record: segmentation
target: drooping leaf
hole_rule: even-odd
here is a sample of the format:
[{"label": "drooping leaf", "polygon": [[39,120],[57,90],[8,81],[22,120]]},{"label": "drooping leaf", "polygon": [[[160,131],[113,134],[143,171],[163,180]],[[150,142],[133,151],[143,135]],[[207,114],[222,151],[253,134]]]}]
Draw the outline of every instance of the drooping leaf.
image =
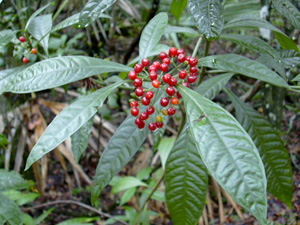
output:
[{"label": "drooping leaf", "polygon": [[38,91],[55,87],[63,85],[72,82],[83,79],[90,76],[102,73],[113,72],[128,72],[132,70],[132,68],[117,63],[95,58],[83,56],[65,56],[63,57],[58,57],[44,60],[33,65],[25,69],[21,72],[16,75],[14,79],[10,80],[4,88],[6,92],[7,91],[18,93],[28,93]]},{"label": "drooping leaf", "polygon": [[255,52],[260,53],[268,54],[275,58],[279,60],[280,57],[277,51],[271,46],[266,42],[256,37],[248,35],[232,34],[224,34],[220,36],[222,37],[220,38],[231,41],[244,47]]},{"label": "drooping leaf", "polygon": [[113,187],[111,192],[113,193],[117,193],[121,191],[129,189],[134,187],[143,186],[148,186],[147,184],[134,177],[130,176],[126,176],[128,177],[124,177],[117,182]]},{"label": "drooping leaf", "polygon": [[81,127],[97,112],[97,107],[101,107],[106,98],[119,86],[125,82],[119,82],[100,89],[90,94],[80,98],[66,108],[59,114],[55,118],[47,128],[36,144],[31,151],[26,163],[26,170],[35,162],[52,150],[78,130]]},{"label": "drooping leaf", "polygon": [[84,125],[71,136],[72,151],[74,155],[76,162],[79,162],[79,160],[82,154],[86,149],[88,145],[91,132],[93,123],[93,116],[91,119],[87,121]]},{"label": "drooping leaf", "polygon": [[121,206],[125,204],[133,197],[136,192],[136,187],[132,187],[134,188],[130,188],[125,191],[122,196],[120,200],[120,206]]},{"label": "drooping leaf", "polygon": [[147,57],[150,53],[156,46],[160,40],[162,36],[163,35],[168,23],[168,14],[163,12],[156,15],[156,16],[151,19],[142,32],[139,44],[139,56],[140,60]]},{"label": "drooping leaf", "polygon": [[27,21],[25,28],[25,30],[27,30],[31,22],[35,19],[38,14],[39,14],[48,7],[49,7],[49,6],[54,4],[54,2],[50,2],[52,3],[49,3],[35,11],[29,18]]},{"label": "drooping leaf", "polygon": [[3,169],[0,169],[0,191],[2,191],[12,189],[23,189],[28,188],[29,185],[28,182],[23,179],[17,172],[13,171],[11,171],[9,172]]},{"label": "drooping leaf", "polygon": [[18,31],[8,30],[3,30],[1,31],[0,32],[0,47],[4,47],[5,46],[10,42],[17,32]]},{"label": "drooping leaf", "polygon": [[0,193],[0,200],[1,198],[0,205],[0,224],[5,224],[9,223],[11,225],[18,225],[23,224],[23,217],[22,212],[18,206],[17,207],[16,203],[4,195]]},{"label": "drooping leaf", "polygon": [[279,53],[281,58],[280,62],[287,68],[298,66],[300,63],[300,52],[293,50],[287,49],[286,49],[279,51]]},{"label": "drooping leaf", "polygon": [[195,141],[196,146],[200,155],[210,174],[233,198],[236,202],[255,216],[261,224],[266,224],[267,203],[266,184],[267,184],[265,174],[264,167],[258,151],[255,145],[247,133],[231,114],[215,103],[205,98],[196,92],[181,85],[178,88],[183,97],[186,111],[189,129]]},{"label": "drooping leaf", "polygon": [[100,160],[97,167],[96,172],[94,184],[92,191],[91,201],[94,204],[102,190],[107,185],[114,175],[121,171],[123,168],[130,160],[135,154],[143,143],[149,132],[148,128],[142,130],[138,129],[134,122],[135,118],[130,116],[124,121],[122,123],[112,137],[109,142],[101,156]]},{"label": "drooping leaf", "polygon": [[173,148],[170,153],[167,161],[165,178],[166,184],[166,199],[168,208],[170,212],[173,223],[176,224],[194,225],[199,219],[202,213],[203,207],[205,206],[205,202],[208,186],[208,175],[204,164],[200,157],[194,141],[190,135],[188,130],[184,129],[176,141]]},{"label": "drooping leaf", "polygon": [[274,31],[275,37],[279,43],[283,50],[284,49],[291,49],[297,51],[299,51],[298,47],[294,41],[284,34],[280,33],[275,31],[275,33]]},{"label": "drooping leaf", "polygon": [[193,29],[189,27],[172,26],[171,26],[170,25],[166,27],[165,34],[178,33],[182,33],[189,34],[197,36],[201,35],[200,34],[200,33]]},{"label": "drooping leaf", "polygon": [[222,6],[221,0],[189,0],[188,5],[188,7],[190,15],[194,22],[196,26],[205,37],[205,38],[209,40],[213,39],[217,39],[222,31],[224,26],[223,5]]},{"label": "drooping leaf", "polygon": [[226,73],[224,74],[215,76],[206,80],[199,85],[195,90],[198,93],[207,98],[211,100],[221,91],[231,78],[234,74],[235,73]]},{"label": "drooping leaf", "polygon": [[51,31],[52,25],[52,14],[48,14],[46,15],[38,16],[33,19],[29,24],[28,27],[28,31],[36,40],[40,41],[40,43],[42,46],[46,54],[48,55],[48,51],[49,37],[50,37],[49,32]]},{"label": "drooping leaf", "polygon": [[102,13],[107,9],[113,5],[116,1],[117,0],[89,0],[85,5],[81,12],[80,11],[80,16],[79,21],[80,19],[80,24],[84,27],[88,26],[90,24],[96,20],[99,16]]},{"label": "drooping leaf", "polygon": [[260,63],[242,56],[234,54],[224,54],[221,55],[208,56],[200,59],[198,65],[203,66],[220,69],[231,72],[237,73],[256,79],[261,80],[279,87],[283,87],[287,88],[289,86],[284,79],[279,76],[274,72],[267,67]]},{"label": "drooping leaf", "polygon": [[188,2],[188,0],[173,0],[171,6],[171,12],[178,21],[180,20],[181,15],[186,7]]},{"label": "drooping leaf", "polygon": [[291,163],[288,152],[285,147],[280,137],[267,120],[251,107],[244,103],[236,96],[230,91],[226,91],[233,103],[236,111],[236,115],[237,119],[248,133],[251,137],[258,149],[261,157],[264,164],[267,177],[268,185],[268,191],[276,197],[280,199],[290,207],[292,206],[293,181],[293,177],[292,172]]},{"label": "drooping leaf", "polygon": [[17,79],[16,78],[18,73],[20,72],[28,66],[19,66],[21,67],[17,67],[0,71],[0,92],[5,90],[5,87],[7,83],[11,80]]},{"label": "drooping leaf", "polygon": [[174,143],[176,139],[173,137],[169,137],[161,140],[158,146],[158,153],[159,153],[162,165],[162,168],[165,169],[165,165],[169,154],[171,150],[173,147]]},{"label": "drooping leaf", "polygon": [[281,63],[280,64],[280,60],[277,60],[272,57],[268,54],[262,54],[255,60],[258,62],[265,65],[266,66],[271,69],[274,69],[281,77],[286,78],[286,74],[285,69]]},{"label": "drooping leaf", "polygon": [[287,18],[296,29],[300,30],[300,13],[296,7],[288,0],[272,0],[273,5],[280,14]]}]

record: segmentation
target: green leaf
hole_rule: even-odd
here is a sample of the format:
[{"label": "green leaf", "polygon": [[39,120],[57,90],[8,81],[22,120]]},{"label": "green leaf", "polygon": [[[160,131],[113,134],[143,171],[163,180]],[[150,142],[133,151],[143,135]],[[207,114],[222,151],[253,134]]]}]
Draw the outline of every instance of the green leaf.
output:
[{"label": "green leaf", "polygon": [[0,71],[0,91],[4,91],[5,89],[5,85],[10,81],[16,79],[18,73],[20,72],[28,66],[19,66],[21,67],[17,67]]},{"label": "green leaf", "polygon": [[79,162],[79,160],[82,154],[86,149],[88,145],[91,132],[93,123],[93,119],[94,117],[91,118],[91,119],[87,121],[84,125],[71,136],[72,151],[74,155],[76,162]]},{"label": "green leaf", "polygon": [[248,35],[230,34],[224,34],[220,36],[222,37],[220,38],[231,41],[244,47],[255,52],[260,53],[268,54],[275,58],[279,60],[281,58],[280,57],[277,51],[271,46],[266,42],[256,37]]},{"label": "green leaf", "polygon": [[167,205],[171,215],[173,223],[175,224],[193,225],[197,223],[202,213],[205,203],[206,196],[208,188],[208,176],[205,165],[203,163],[194,142],[187,129],[184,129],[176,141],[167,161],[165,178],[166,184],[166,197]]},{"label": "green leaf", "polygon": [[142,32],[139,44],[139,56],[140,60],[147,57],[150,53],[156,46],[160,40],[162,36],[163,35],[168,23],[168,14],[163,12],[156,15],[156,16],[151,19]]},{"label": "green leaf", "polygon": [[0,31],[0,38],[1,42],[0,43],[0,47],[4,47],[5,46],[10,42],[17,32],[18,31],[7,30],[4,30]]},{"label": "green leaf", "polygon": [[20,206],[21,206],[28,203],[33,202],[36,198],[40,196],[40,194],[38,193],[33,193],[23,192],[11,189],[1,192],[6,196],[10,198],[10,199],[14,201]]},{"label": "green leaf", "polygon": [[0,191],[2,191],[12,189],[25,189],[29,187],[29,186],[28,182],[23,179],[17,172],[13,171],[11,171],[9,172],[3,169],[0,169]]},{"label": "green leaf", "polygon": [[299,50],[295,42],[284,34],[276,32],[273,33],[275,33],[275,37],[279,43],[281,45],[282,49],[291,49],[296,51],[300,51]]},{"label": "green leaf", "polygon": [[36,40],[40,41],[40,43],[44,49],[45,52],[48,56],[48,52],[49,36],[50,38],[49,32],[51,31],[52,25],[52,14],[46,14],[48,15],[44,15],[36,17],[29,23],[28,27],[28,31]]},{"label": "green leaf", "polygon": [[209,40],[218,38],[224,26],[223,5],[222,6],[221,0],[189,0],[188,5],[188,7],[190,15],[194,22],[196,26],[205,37],[205,38]]},{"label": "green leaf", "polygon": [[27,30],[31,22],[35,19],[38,14],[39,14],[44,10],[51,5],[54,5],[54,2],[51,2],[35,11],[29,18],[26,24],[25,29],[26,30]]},{"label": "green leaf", "polygon": [[197,36],[200,36],[200,33],[193,29],[189,27],[185,27],[173,26],[169,26],[171,25],[167,26],[166,31],[165,29],[165,34],[178,33],[182,33],[189,34]]},{"label": "green leaf", "polygon": [[281,14],[288,19],[291,23],[296,29],[300,30],[300,13],[298,10],[290,1],[286,0],[272,0],[273,5],[276,9]]},{"label": "green leaf", "polygon": [[163,169],[165,169],[165,165],[169,154],[171,150],[173,147],[174,143],[176,139],[174,137],[171,137],[167,138],[163,138],[160,142],[158,148],[158,152],[160,156],[161,161]]},{"label": "green leaf", "polygon": [[285,147],[280,137],[267,120],[251,107],[244,103],[236,96],[230,91],[226,91],[226,92],[232,101],[235,107],[237,120],[238,120],[251,137],[258,149],[261,157],[264,164],[267,177],[268,185],[268,191],[276,197],[280,199],[290,207],[292,206],[293,181],[293,177],[292,172],[291,163],[288,152]]},{"label": "green leaf", "polygon": [[58,57],[45,60],[41,61],[25,69],[21,72],[15,75],[14,79],[11,79],[8,84],[4,88],[4,90],[16,93],[28,93],[47,89],[59,86],[79,80],[83,79],[87,77],[102,73],[113,72],[130,72],[132,68],[117,63],[95,58],[83,56],[66,56],[62,57]]},{"label": "green leaf", "polygon": [[235,73],[227,73],[219,75],[218,75],[208,79],[201,83],[195,90],[198,93],[207,98],[211,100],[221,91],[231,78],[234,74]]},{"label": "green leaf", "polygon": [[66,108],[59,114],[55,118],[47,128],[36,144],[31,151],[27,161],[25,171],[35,162],[52,150],[69,137],[74,133],[88,121],[97,112],[97,108],[101,107],[106,98],[119,86],[125,81],[122,81],[100,89],[90,94],[80,98]]},{"label": "green leaf", "polygon": [[242,15],[249,14],[254,15],[259,17],[260,13],[260,9],[261,5],[255,0],[249,0],[245,1],[226,1],[226,3],[224,7],[224,15],[225,21],[228,21],[233,19]]},{"label": "green leaf", "polygon": [[132,188],[130,188],[125,191],[122,196],[120,200],[120,206],[124,205],[125,204],[133,197],[136,192],[136,188],[134,187]]},{"label": "green leaf", "polygon": [[9,143],[6,137],[2,134],[0,134],[0,148],[5,148]]},{"label": "green leaf", "polygon": [[231,114],[215,103],[209,100],[192,90],[180,85],[178,88],[183,97],[186,111],[189,129],[195,141],[196,146],[200,155],[210,174],[233,198],[236,202],[255,216],[261,224],[266,224],[267,205],[266,182],[264,167],[257,149],[255,145],[247,133]]},{"label": "green leaf", "polygon": [[47,211],[42,213],[39,217],[35,219],[36,223],[36,224],[40,224],[47,216],[48,218],[48,216],[55,208],[54,207],[47,210]]},{"label": "green leaf", "polygon": [[262,54],[255,60],[258,62],[262,64],[263,64],[269,68],[273,70],[274,69],[281,77],[286,78],[286,74],[285,70],[283,66],[280,62],[280,60],[277,60],[272,57],[268,54]]},{"label": "green leaf", "polygon": [[280,62],[287,68],[298,66],[300,63],[300,52],[293,50],[287,49],[286,49],[279,51],[279,53],[281,58]]},{"label": "green leaf", "polygon": [[19,225],[23,224],[23,217],[22,212],[15,202],[11,200],[7,197],[4,195],[0,193],[0,200],[1,198],[0,205],[0,224],[6,224],[7,221],[10,225]]},{"label": "green leaf", "polygon": [[267,82],[276,86],[287,88],[289,86],[284,79],[279,76],[274,72],[264,65],[260,63],[242,56],[234,54],[224,54],[222,55],[217,55],[205,57],[199,60],[198,66],[203,66],[215,68],[227,71],[241,74],[249,77]]},{"label": "green leaf", "polygon": [[66,220],[57,224],[58,225],[92,225],[95,223],[89,223],[95,221],[100,220],[100,218],[98,217],[77,217],[79,218],[74,218]]},{"label": "green leaf", "polygon": [[292,81],[300,81],[300,74],[299,74],[294,78],[293,77]]},{"label": "green leaf", "polygon": [[188,2],[188,0],[173,0],[171,6],[171,10],[170,10],[171,12],[178,21],[180,20],[181,15],[186,7]]},{"label": "green leaf", "polygon": [[102,13],[107,9],[113,5],[116,1],[117,0],[89,0],[85,5],[81,12],[80,13],[80,24],[84,27],[88,26],[90,24],[96,20],[99,16]]},{"label": "green leaf", "polygon": [[134,177],[130,176],[126,176],[128,177],[124,177],[117,182],[113,187],[111,192],[114,193],[118,193],[118,192],[126,190],[134,187],[143,186],[148,186],[147,184]]}]

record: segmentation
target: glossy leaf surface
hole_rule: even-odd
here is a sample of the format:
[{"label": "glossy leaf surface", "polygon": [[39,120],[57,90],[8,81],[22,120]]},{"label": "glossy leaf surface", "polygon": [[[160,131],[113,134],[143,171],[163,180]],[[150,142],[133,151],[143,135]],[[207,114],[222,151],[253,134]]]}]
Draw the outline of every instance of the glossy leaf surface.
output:
[{"label": "glossy leaf surface", "polygon": [[121,191],[129,189],[134,187],[143,186],[148,186],[147,184],[141,181],[135,177],[129,176],[125,177],[124,177],[117,181],[115,185],[113,187],[111,192],[113,193],[117,193]]},{"label": "glossy leaf surface", "polygon": [[267,185],[265,174],[264,167],[257,149],[250,137],[234,117],[220,106],[205,98],[194,91],[183,86],[179,86],[179,90],[184,99],[184,101],[189,129],[195,141],[196,146],[200,155],[210,174],[233,198],[236,202],[254,215],[262,225],[266,223],[267,204],[266,183]]},{"label": "glossy leaf surface", "polygon": [[147,57],[150,53],[156,46],[160,40],[162,36],[163,35],[168,23],[168,14],[163,12],[156,15],[156,16],[151,19],[142,32],[139,44],[139,54],[140,60]]},{"label": "glossy leaf surface", "polygon": [[209,40],[218,38],[224,26],[223,6],[221,2],[221,0],[189,0],[188,5],[188,7],[190,15],[194,22],[196,26],[205,37],[205,38]]},{"label": "glossy leaf surface", "polygon": [[17,75],[4,87],[5,91],[8,91],[16,93],[28,93],[56,87],[79,80],[83,79],[90,76],[102,73],[115,72],[128,72],[132,70],[132,68],[117,63],[91,57],[81,56],[65,56],[63,57],[58,57],[44,60],[33,65],[25,69]]},{"label": "glossy leaf surface", "polygon": [[169,154],[174,145],[175,139],[174,137],[167,137],[163,139],[162,139],[159,144],[158,147],[158,153],[159,153],[162,165],[162,168],[165,169],[165,165]]},{"label": "glossy leaf surface", "polygon": [[233,54],[225,54],[221,55],[217,55],[205,57],[199,60],[198,66],[204,66],[208,67],[215,68],[231,72],[236,73],[242,74],[251,78],[261,80],[279,87],[283,87],[287,88],[289,86],[284,79],[279,76],[274,72],[267,67],[262,64],[255,61],[242,56],[237,55]]},{"label": "glossy leaf surface", "polygon": [[66,108],[59,114],[55,118],[47,128],[36,144],[31,151],[27,161],[25,170],[27,170],[32,164],[38,160],[43,156],[55,148],[74,133],[88,121],[97,111],[97,107],[101,107],[106,98],[119,86],[124,82],[119,82],[100,89],[90,94],[80,98]]},{"label": "glossy leaf surface", "polygon": [[194,225],[199,219],[202,213],[203,207],[205,206],[205,202],[208,186],[208,176],[205,165],[201,159],[193,139],[189,134],[189,130],[184,129],[176,141],[172,150],[171,151],[167,161],[165,178],[166,184],[166,199],[173,223],[176,225],[186,224],[184,225]]},{"label": "glossy leaf surface", "polygon": [[171,10],[170,10],[171,12],[178,21],[179,21],[182,13],[186,7],[188,2],[188,0],[173,0],[171,6]]},{"label": "glossy leaf surface", "polygon": [[279,51],[279,52],[281,59],[281,63],[287,68],[294,67],[300,65],[300,52],[293,50],[284,49],[284,50]]},{"label": "glossy leaf surface", "polygon": [[285,147],[280,137],[267,120],[251,107],[244,103],[236,96],[232,92],[227,91],[227,92],[233,103],[235,107],[237,120],[238,120],[251,137],[258,149],[261,157],[264,164],[267,177],[268,185],[268,191],[276,197],[280,199],[290,207],[291,207],[291,203],[293,190],[293,178],[291,164],[288,152]]},{"label": "glossy leaf surface", "polygon": [[10,199],[4,195],[0,193],[0,200],[1,198],[0,205],[0,224],[7,224],[7,222],[11,225],[18,225],[23,224],[23,217],[22,212],[15,202]]},{"label": "glossy leaf surface", "polygon": [[199,32],[189,27],[172,26],[168,25],[165,31],[165,34],[178,33],[190,34],[192,35],[199,36],[200,34]]},{"label": "glossy leaf surface", "polygon": [[21,67],[10,68],[12,69],[1,70],[0,73],[0,92],[6,90],[5,88],[6,84],[15,79],[16,79],[18,73],[20,72],[28,66],[19,66]]},{"label": "glossy leaf surface", "polygon": [[28,188],[29,185],[28,182],[23,179],[17,172],[13,171],[11,171],[9,172],[3,169],[0,169],[0,191],[2,191],[12,189],[23,189]]}]

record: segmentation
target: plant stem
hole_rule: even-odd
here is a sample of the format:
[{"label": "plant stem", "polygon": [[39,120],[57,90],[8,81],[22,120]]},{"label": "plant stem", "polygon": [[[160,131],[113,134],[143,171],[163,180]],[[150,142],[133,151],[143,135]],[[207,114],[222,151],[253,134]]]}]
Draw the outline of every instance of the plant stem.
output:
[{"label": "plant stem", "polygon": [[61,6],[60,4],[60,6],[53,17],[52,21],[55,21],[56,19],[67,4],[68,4],[69,0],[65,0]]},{"label": "plant stem", "polygon": [[198,40],[195,48],[192,54],[192,57],[195,57],[199,49],[200,45],[202,41],[202,36],[200,36]]},{"label": "plant stem", "polygon": [[[200,85],[204,78],[206,70],[206,68],[207,67],[203,66],[200,73],[200,78],[197,84],[197,86]],[[203,57],[206,57],[208,54],[211,41],[207,40],[206,41],[204,55]]]}]

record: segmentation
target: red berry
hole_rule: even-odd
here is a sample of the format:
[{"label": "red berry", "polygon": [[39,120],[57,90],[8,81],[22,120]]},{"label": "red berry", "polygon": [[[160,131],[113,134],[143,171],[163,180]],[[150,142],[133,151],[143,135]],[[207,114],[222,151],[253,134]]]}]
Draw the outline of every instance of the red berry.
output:
[{"label": "red berry", "polygon": [[187,56],[186,59],[187,63],[188,61],[189,63],[191,56]]},{"label": "red berry", "polygon": [[164,115],[168,115],[168,111],[166,110],[162,110],[162,114]]},{"label": "red berry", "polygon": [[178,105],[179,103],[179,99],[176,97],[174,97],[171,99],[171,103],[174,105]]},{"label": "red berry", "polygon": [[176,94],[178,98],[182,98],[182,96],[179,91],[176,93]]},{"label": "red berry", "polygon": [[170,116],[175,114],[176,113],[176,109],[172,107],[171,107],[167,109],[168,113],[169,116],[170,114]]},{"label": "red berry", "polygon": [[143,88],[141,87],[137,87],[139,88],[136,88],[135,92],[138,97],[139,97],[143,96],[144,92]]},{"label": "red berry", "polygon": [[143,69],[143,65],[139,64],[136,64],[134,67],[134,71],[135,69],[136,73],[140,73]]},{"label": "red berry", "polygon": [[178,62],[182,63],[186,60],[186,56],[183,54],[179,54],[178,56],[178,60],[177,58]]},{"label": "red berry", "polygon": [[137,77],[137,73],[134,71],[130,71],[128,75],[128,78],[132,80],[136,79]]},{"label": "red berry", "polygon": [[178,49],[177,52],[178,57],[180,54],[185,54],[185,51],[182,49]]},{"label": "red berry", "polygon": [[131,110],[131,115],[136,117],[137,116],[139,115],[139,109],[137,107],[133,107]]},{"label": "red berry", "polygon": [[143,84],[143,82],[141,78],[136,78],[134,81],[135,88],[136,87],[141,87]]},{"label": "red berry", "polygon": [[163,121],[163,117],[161,115],[157,115],[156,118],[157,123],[158,122],[162,122]]},{"label": "red berry", "polygon": [[137,125],[141,123],[142,122],[144,122],[140,119],[142,118],[136,118],[135,121],[136,126]]},{"label": "red berry", "polygon": [[149,76],[150,79],[152,80],[156,80],[158,76],[156,71],[152,71],[154,70],[150,71]]},{"label": "red berry", "polygon": [[141,120],[147,120],[149,116],[147,112],[143,112],[143,114],[142,112],[140,116]]},{"label": "red berry", "polygon": [[159,54],[159,57],[162,61],[163,59],[168,57],[166,52],[162,52]]},{"label": "red berry", "polygon": [[33,48],[31,50],[32,55],[33,54],[37,54],[37,49]]},{"label": "red berry", "polygon": [[23,57],[22,62],[23,60],[23,63],[27,64],[29,61],[27,57]]},{"label": "red berry", "polygon": [[179,78],[181,79],[185,79],[186,75],[187,77],[187,72],[185,70],[181,70],[179,74]]},{"label": "red berry", "polygon": [[135,100],[134,100],[130,102],[131,107],[136,107],[140,104]]},{"label": "red berry", "polygon": [[193,83],[197,80],[197,76],[188,76],[188,81],[189,83]]},{"label": "red berry", "polygon": [[165,63],[169,65],[171,62],[172,61],[168,58],[164,58],[162,61],[162,63]]},{"label": "red berry", "polygon": [[174,77],[172,77],[169,82],[170,87],[171,86],[175,86],[177,83],[177,79]]},{"label": "red berry", "polygon": [[143,129],[145,126],[145,122],[142,120],[140,119],[142,118],[138,118],[135,120],[137,125],[139,129]]},{"label": "red berry", "polygon": [[20,42],[25,42],[26,40],[27,39],[23,36],[20,36],[19,39]]},{"label": "red berry", "polygon": [[150,131],[151,130],[152,131],[156,130],[156,123],[149,123],[148,127]]},{"label": "red berry", "polygon": [[187,82],[183,82],[182,85],[186,87],[189,87],[189,84]]},{"label": "red berry", "polygon": [[162,128],[164,124],[162,123],[164,122],[156,122],[156,127],[158,128]]},{"label": "red berry", "polygon": [[154,88],[159,88],[160,86],[160,82],[158,80],[154,80],[153,79],[152,84]]},{"label": "red berry", "polygon": [[167,86],[166,92],[169,96],[173,96],[175,93],[175,88],[171,86],[169,86],[168,88]]},{"label": "red berry", "polygon": [[142,58],[142,64],[145,68],[146,67],[150,64],[150,62],[148,58],[144,58],[143,60]]},{"label": "red berry", "polygon": [[160,67],[160,62],[159,61],[155,61],[155,63],[154,61],[152,65],[156,67],[158,70]]},{"label": "red berry", "polygon": [[157,71],[158,69],[156,66],[152,65],[150,67],[149,65],[149,69],[150,73],[152,71]]},{"label": "red berry", "polygon": [[177,54],[177,48],[173,47],[172,46],[169,50],[169,56],[171,57],[175,57]]},{"label": "red berry", "polygon": [[164,72],[167,72],[168,70],[168,64],[164,63],[163,62],[160,66],[160,70]]},{"label": "red berry", "polygon": [[191,73],[197,73],[198,70],[197,67],[191,67],[190,70]]},{"label": "red berry", "polygon": [[150,104],[151,100],[146,98],[145,95],[142,99],[142,104],[146,106]]},{"label": "red berry", "polygon": [[151,91],[147,91],[145,97],[150,100],[154,97],[154,93]]},{"label": "red berry", "polygon": [[164,82],[168,84],[170,80],[172,77],[170,74],[164,74],[162,78]]},{"label": "red berry", "polygon": [[189,60],[189,65],[192,67],[196,66],[198,63],[198,59],[197,59],[193,57],[192,56]]},{"label": "red berry", "polygon": [[155,108],[152,106],[151,106],[146,109],[148,110],[146,110],[148,115],[152,115],[155,111]]},{"label": "red berry", "polygon": [[165,107],[168,106],[169,102],[169,99],[166,97],[165,97],[161,99],[161,106]]}]

